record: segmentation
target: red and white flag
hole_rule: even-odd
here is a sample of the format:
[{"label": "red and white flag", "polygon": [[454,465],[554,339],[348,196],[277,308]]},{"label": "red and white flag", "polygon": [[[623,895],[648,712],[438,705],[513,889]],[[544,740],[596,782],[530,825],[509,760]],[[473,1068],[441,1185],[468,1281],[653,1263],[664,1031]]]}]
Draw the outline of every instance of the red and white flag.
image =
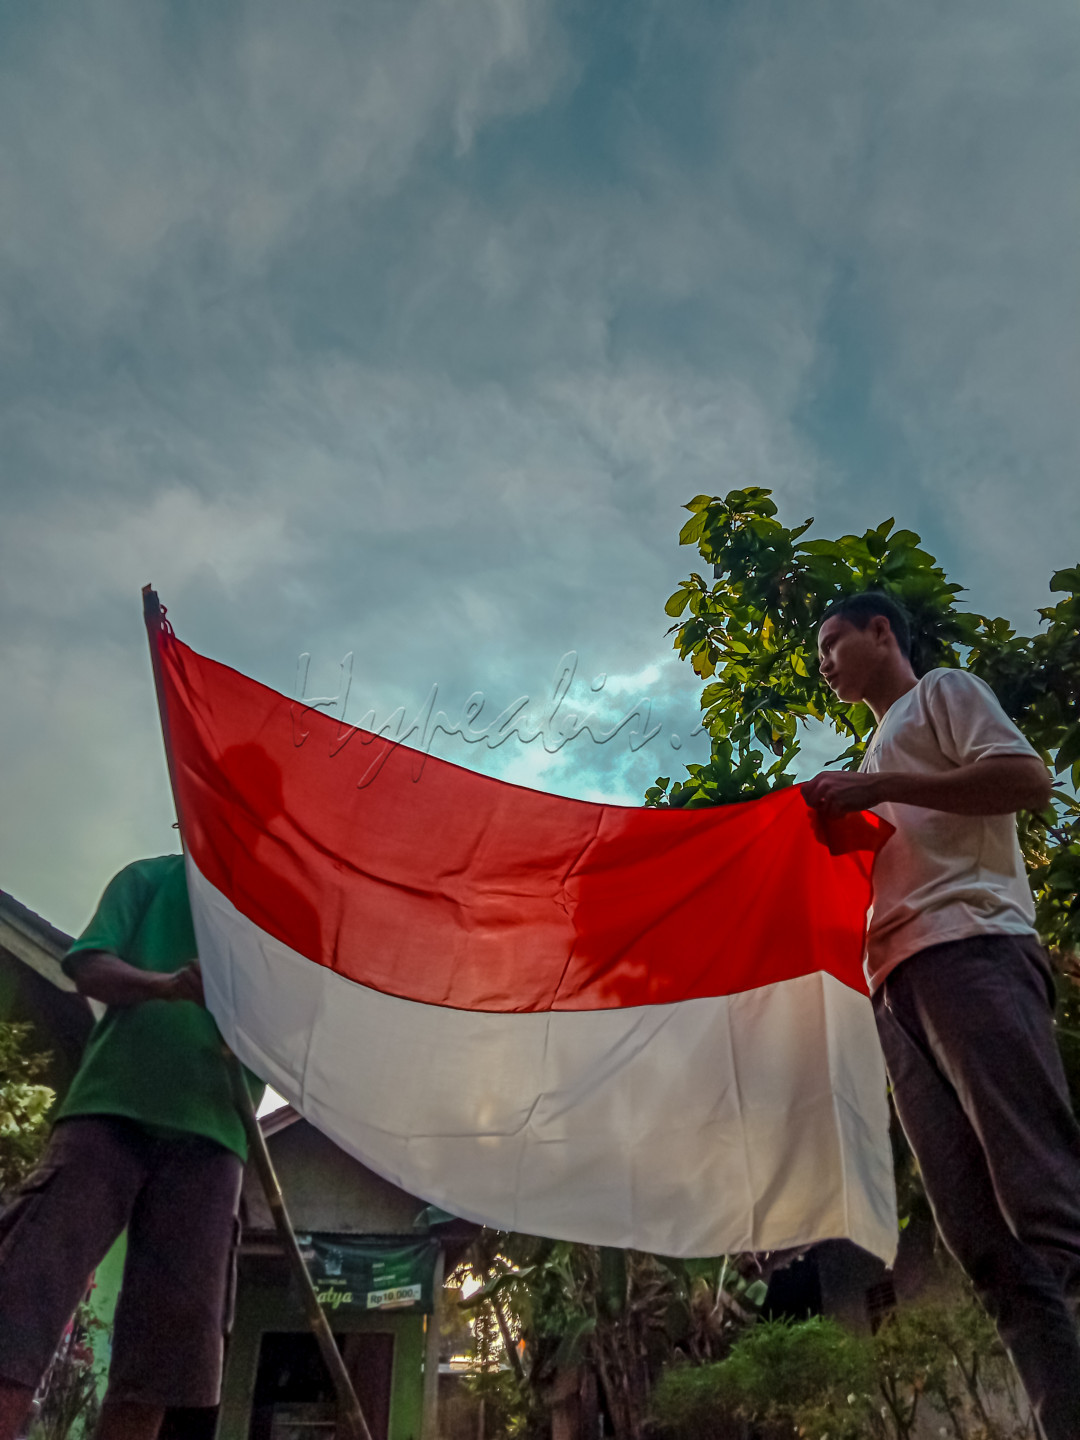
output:
[{"label": "red and white flag", "polygon": [[885,1076],[861,968],[872,859],[889,830],[872,816],[854,816],[824,832],[796,787],[749,804],[687,812],[588,803],[547,795],[478,775],[305,708],[179,643],[168,628],[152,630],[207,1002],[233,1051],[339,1145],[395,1184],[454,1213],[498,1228],[680,1256],[780,1249],[843,1236],[890,1260],[897,1234]]}]

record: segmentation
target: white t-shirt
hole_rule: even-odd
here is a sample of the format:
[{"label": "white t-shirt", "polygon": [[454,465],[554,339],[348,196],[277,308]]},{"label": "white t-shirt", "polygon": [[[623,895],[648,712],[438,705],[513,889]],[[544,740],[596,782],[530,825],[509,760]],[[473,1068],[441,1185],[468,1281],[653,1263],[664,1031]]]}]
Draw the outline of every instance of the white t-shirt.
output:
[{"label": "white t-shirt", "polygon": [[[898,963],[927,946],[986,933],[1034,934],[1035,912],[1012,814],[981,816],[958,815],[906,804],[884,803],[874,809],[897,830],[877,856],[873,874],[873,902],[867,942],[866,973],[872,992]],[[888,709],[866,751],[860,770],[939,774],[990,756],[1037,755],[983,681],[963,670],[937,669],[926,674]]]}]

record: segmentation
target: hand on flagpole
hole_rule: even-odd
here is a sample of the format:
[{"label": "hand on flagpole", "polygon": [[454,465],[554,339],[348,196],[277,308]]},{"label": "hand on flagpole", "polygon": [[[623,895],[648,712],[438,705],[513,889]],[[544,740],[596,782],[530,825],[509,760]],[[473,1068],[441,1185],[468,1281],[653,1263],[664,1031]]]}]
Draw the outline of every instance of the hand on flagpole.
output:
[{"label": "hand on flagpole", "polygon": [[205,998],[200,966],[198,962],[193,962],[164,978],[170,982],[166,993],[161,997],[172,1001],[189,1000],[205,1008]]},{"label": "hand on flagpole", "polygon": [[109,951],[86,951],[74,957],[72,977],[79,992],[108,1006],[125,1007],[152,1000],[189,1001],[206,1006],[199,962],[193,962],[176,971],[166,973],[142,970]]}]

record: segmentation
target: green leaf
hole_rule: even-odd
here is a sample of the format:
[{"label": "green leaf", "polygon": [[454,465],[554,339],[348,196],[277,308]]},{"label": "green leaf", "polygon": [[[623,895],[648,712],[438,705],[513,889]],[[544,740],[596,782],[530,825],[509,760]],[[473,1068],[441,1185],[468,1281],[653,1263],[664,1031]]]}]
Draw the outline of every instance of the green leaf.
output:
[{"label": "green leaf", "polygon": [[1055,773],[1059,774],[1080,759],[1080,721],[1073,723],[1066,732],[1058,749],[1055,761]]},{"label": "green leaf", "polygon": [[691,592],[689,587],[683,586],[671,595],[664,606],[665,613],[674,618],[680,616],[686,607]]},{"label": "green leaf", "polygon": [[588,1338],[596,1329],[596,1319],[592,1316],[581,1314],[572,1319],[564,1332],[555,1356],[555,1370],[569,1370],[580,1361]]},{"label": "green leaf", "polygon": [[1075,593],[1080,591],[1080,566],[1061,570],[1054,573],[1050,581],[1049,587],[1052,592],[1070,592]]},{"label": "green leaf", "polygon": [[700,494],[690,501],[682,507],[695,514],[707,509],[714,502],[714,498],[703,494]]},{"label": "green leaf", "polygon": [[676,1275],[684,1276],[690,1280],[705,1280],[710,1286],[715,1285],[718,1275],[723,1276],[727,1258],[721,1257],[693,1257],[682,1259],[674,1259],[666,1257],[656,1257]]},{"label": "green leaf", "polygon": [[816,557],[827,557],[835,559],[846,559],[845,548],[839,542],[823,539],[800,543],[797,549],[800,553]]},{"label": "green leaf", "polygon": [[743,1298],[756,1308],[760,1308],[764,1304],[768,1290],[768,1285],[763,1279],[757,1279],[749,1284],[745,1290]]},{"label": "green leaf", "polygon": [[696,543],[701,537],[704,531],[708,512],[703,511],[693,515],[682,527],[679,534],[679,543],[684,545]]},{"label": "green leaf", "polygon": [[903,549],[892,549],[884,558],[880,567],[882,575],[890,582],[899,582],[909,567],[909,552]]}]

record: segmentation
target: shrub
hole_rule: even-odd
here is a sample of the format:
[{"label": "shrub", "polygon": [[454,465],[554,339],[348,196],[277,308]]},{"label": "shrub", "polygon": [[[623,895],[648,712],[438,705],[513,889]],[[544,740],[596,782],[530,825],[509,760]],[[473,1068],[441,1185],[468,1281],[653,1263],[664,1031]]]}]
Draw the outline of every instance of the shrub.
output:
[{"label": "shrub", "polygon": [[871,1342],[851,1334],[835,1321],[818,1317],[797,1324],[783,1320],[760,1323],[736,1344],[728,1358],[716,1365],[668,1371],[654,1394],[653,1415],[663,1432],[677,1440],[696,1440],[736,1433],[739,1420],[751,1420],[763,1440],[801,1434],[838,1440],[872,1433],[876,1389]]},{"label": "shrub", "polygon": [[33,1028],[30,1024],[0,1021],[0,1197],[15,1188],[33,1167],[44,1145],[48,1132],[48,1111],[55,1098],[54,1092],[38,1080],[50,1061],[49,1053],[32,1051]]},{"label": "shrub", "polygon": [[1010,1363],[984,1311],[970,1295],[962,1292],[953,1297],[929,1300],[893,1314],[874,1337],[854,1335],[830,1319],[762,1322],[738,1341],[727,1358],[718,1364],[669,1370],[654,1392],[652,1416],[661,1433],[672,1440],[719,1440],[747,1434],[746,1425],[757,1440],[910,1440],[928,1425],[959,1440],[1032,1440],[1033,1426]]},{"label": "shrub", "polygon": [[660,1379],[652,1396],[651,1415],[662,1434],[676,1440],[706,1440],[740,1434],[741,1430],[735,1410],[736,1401],[723,1373],[724,1362],[702,1365],[680,1365],[667,1370]]}]

